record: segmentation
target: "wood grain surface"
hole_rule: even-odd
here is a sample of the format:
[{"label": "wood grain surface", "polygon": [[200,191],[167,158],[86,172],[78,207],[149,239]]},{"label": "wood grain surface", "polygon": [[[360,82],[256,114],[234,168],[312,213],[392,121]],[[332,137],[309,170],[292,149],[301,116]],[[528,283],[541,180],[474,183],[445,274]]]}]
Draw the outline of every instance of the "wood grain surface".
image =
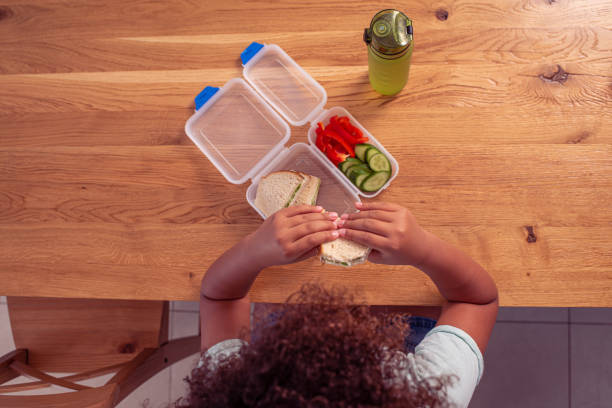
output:
[{"label": "wood grain surface", "polygon": [[[205,85],[218,86],[243,74],[238,55],[252,41],[278,44],[328,91],[327,107],[341,106],[349,110],[399,161],[399,175],[379,198],[409,206],[423,226],[465,250],[491,272],[498,285],[503,306],[612,306],[612,0],[469,0],[382,2],[376,1],[289,1],[157,2],[152,0],[88,2],[73,0],[0,0],[0,295],[140,299],[198,299],[200,277],[217,256],[262,222],[244,198],[248,185],[230,185],[184,133],[184,123],[193,112],[193,98]],[[442,301],[431,281],[410,267],[385,267],[368,264],[348,269],[308,262],[263,271],[250,294],[255,301],[282,301],[303,282],[312,280],[349,285],[371,303],[436,305]],[[397,97],[381,97],[370,88],[367,75],[367,52],[360,36],[378,9],[396,6],[414,19],[415,45],[408,85]],[[292,129],[291,143],[306,142],[307,126]]]}]

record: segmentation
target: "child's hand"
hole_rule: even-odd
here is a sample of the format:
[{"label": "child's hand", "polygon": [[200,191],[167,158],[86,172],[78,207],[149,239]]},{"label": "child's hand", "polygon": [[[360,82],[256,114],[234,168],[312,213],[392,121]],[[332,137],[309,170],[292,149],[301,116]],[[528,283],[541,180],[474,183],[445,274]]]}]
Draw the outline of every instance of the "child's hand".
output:
[{"label": "child's hand", "polygon": [[342,215],[341,220],[337,222],[340,236],[352,241],[365,245],[372,248],[368,260],[375,263],[387,264],[418,265],[424,260],[428,252],[428,235],[418,224],[415,218],[408,209],[398,205],[384,202],[376,203],[356,203],[356,207],[360,212]]},{"label": "child's hand", "polygon": [[335,240],[339,235],[335,221],[339,216],[335,213],[322,213],[323,208],[318,206],[302,205],[282,209],[266,219],[258,229],[247,237],[247,250],[254,261],[262,268],[291,263],[302,260],[317,254],[319,249],[319,245],[326,242]]}]

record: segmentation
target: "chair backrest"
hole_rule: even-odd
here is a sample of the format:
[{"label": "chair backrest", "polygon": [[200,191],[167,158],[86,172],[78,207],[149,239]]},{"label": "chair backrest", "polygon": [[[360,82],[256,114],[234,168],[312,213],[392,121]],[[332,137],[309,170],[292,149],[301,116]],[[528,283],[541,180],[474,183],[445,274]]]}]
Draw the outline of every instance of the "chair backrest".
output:
[{"label": "chair backrest", "polygon": [[136,301],[8,297],[7,302],[16,349],[28,349],[28,364],[39,370],[49,372],[78,372],[94,370],[111,365],[129,361],[145,348],[156,348],[167,339],[167,302],[159,301]]},{"label": "chair backrest", "polygon": [[94,388],[72,393],[66,393],[50,395],[41,395],[29,396],[25,398],[20,396],[4,396],[0,395],[0,406],[4,407],[19,408],[30,408],[34,407],[55,408],[109,408],[114,405],[113,401],[117,392],[117,388],[116,384],[109,384],[98,388]]}]

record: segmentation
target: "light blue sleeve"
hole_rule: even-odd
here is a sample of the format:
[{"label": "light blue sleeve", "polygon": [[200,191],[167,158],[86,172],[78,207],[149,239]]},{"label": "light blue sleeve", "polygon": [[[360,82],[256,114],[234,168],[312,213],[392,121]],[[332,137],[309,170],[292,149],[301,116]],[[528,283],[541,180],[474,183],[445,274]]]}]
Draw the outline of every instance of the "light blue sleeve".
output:
[{"label": "light blue sleeve", "polygon": [[431,375],[437,376],[442,375],[451,375],[456,377],[454,383],[447,389],[449,401],[460,407],[468,407],[474,391],[482,376],[484,368],[483,356],[475,342],[464,330],[448,325],[440,325],[430,331],[416,348],[414,355],[414,362],[417,373],[424,377]]},{"label": "light blue sleeve", "polygon": [[222,357],[226,357],[232,354],[238,353],[242,346],[246,344],[246,342],[240,339],[229,339],[220,342],[214,345],[207,350],[202,356],[197,366],[199,368],[203,365],[203,361],[206,356],[209,355],[212,357],[211,362],[214,365],[216,365]]}]

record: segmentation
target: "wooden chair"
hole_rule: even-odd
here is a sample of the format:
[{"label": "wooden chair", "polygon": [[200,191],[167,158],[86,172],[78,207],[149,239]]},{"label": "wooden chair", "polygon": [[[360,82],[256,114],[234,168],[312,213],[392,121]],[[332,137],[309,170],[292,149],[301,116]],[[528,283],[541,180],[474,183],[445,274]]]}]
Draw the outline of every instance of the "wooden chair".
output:
[{"label": "wooden chair", "polygon": [[[113,407],[149,378],[170,365],[199,351],[201,339],[197,336],[168,341],[168,302],[29,298],[21,297],[8,297],[7,301],[16,349],[0,358],[0,407],[23,408],[30,407],[61,408],[102,408]],[[2,394],[48,387],[52,385],[63,387],[73,391],[63,393],[22,396]],[[114,376],[101,387],[88,387],[75,382],[115,372]],[[1,385],[21,375],[35,379],[30,382],[11,385]],[[50,376],[48,372],[79,373],[60,377]]]}]

